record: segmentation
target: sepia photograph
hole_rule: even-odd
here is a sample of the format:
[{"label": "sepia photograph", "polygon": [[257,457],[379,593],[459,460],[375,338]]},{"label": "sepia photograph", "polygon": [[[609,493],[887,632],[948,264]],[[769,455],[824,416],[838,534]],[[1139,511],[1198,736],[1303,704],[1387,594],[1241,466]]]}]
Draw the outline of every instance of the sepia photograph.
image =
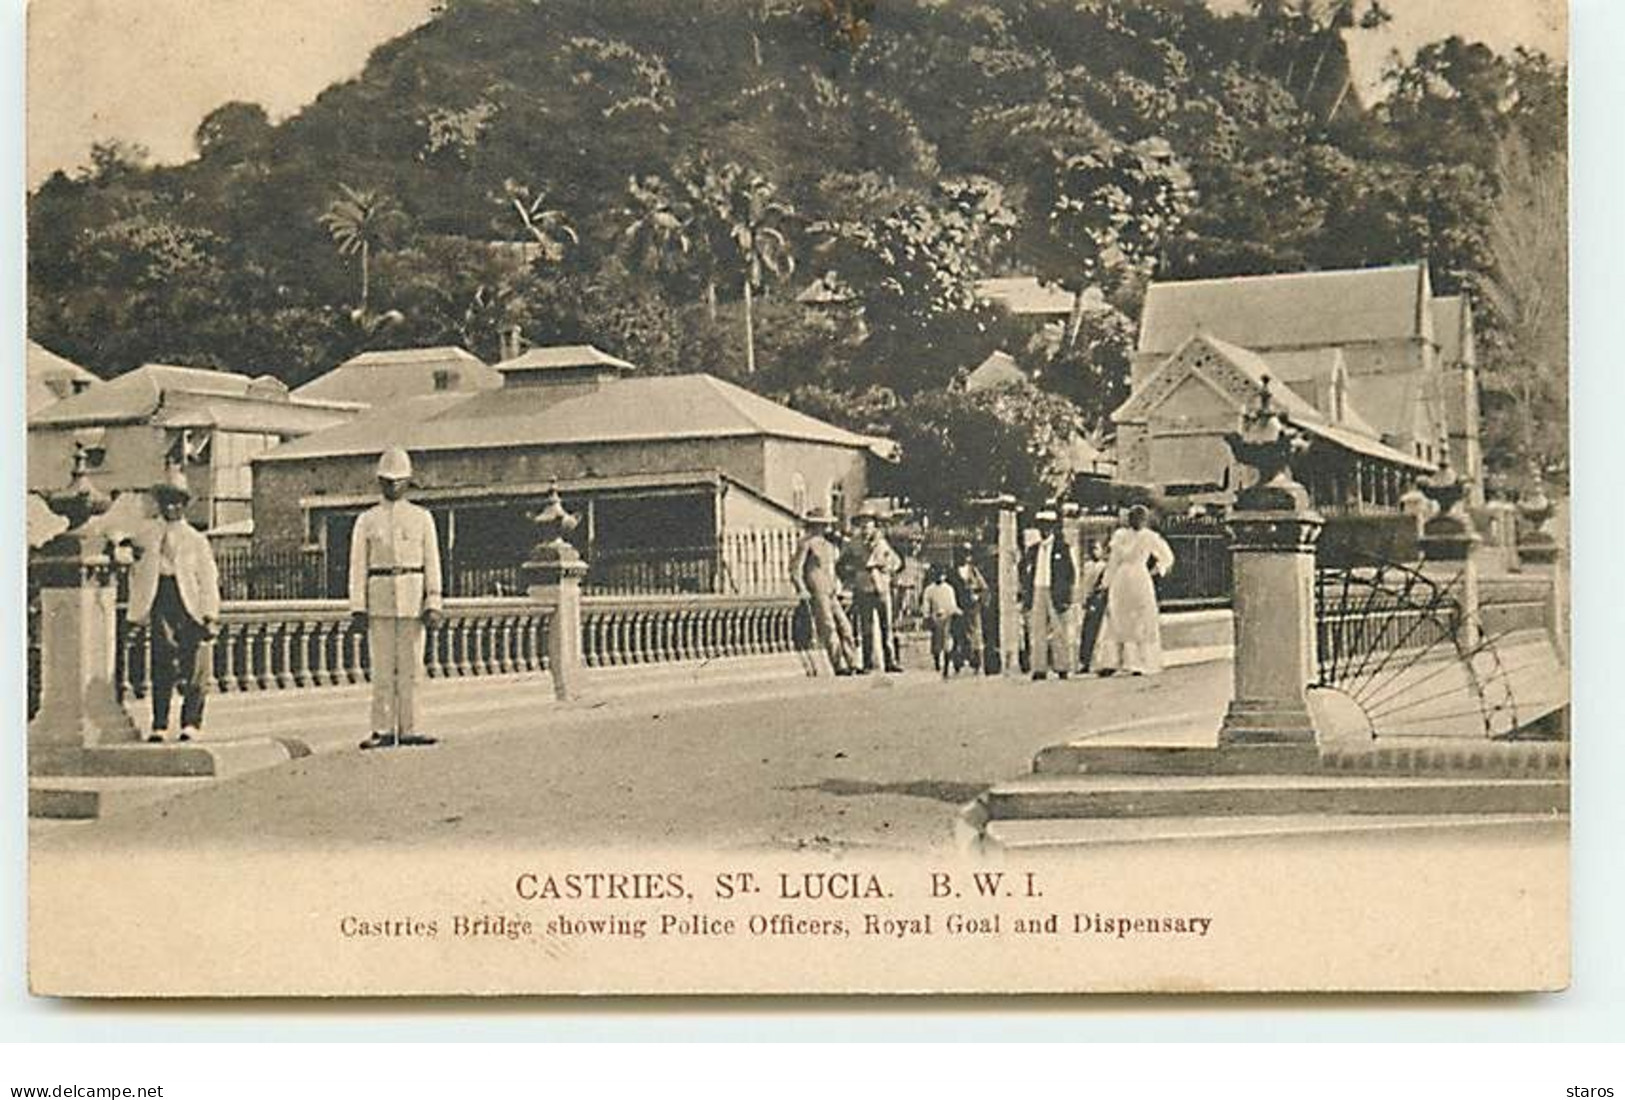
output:
[{"label": "sepia photograph", "polygon": [[33,0],[28,21],[26,448],[29,987],[45,997],[813,993],[1556,992],[1570,983],[1569,23],[1562,0],[289,0]]}]

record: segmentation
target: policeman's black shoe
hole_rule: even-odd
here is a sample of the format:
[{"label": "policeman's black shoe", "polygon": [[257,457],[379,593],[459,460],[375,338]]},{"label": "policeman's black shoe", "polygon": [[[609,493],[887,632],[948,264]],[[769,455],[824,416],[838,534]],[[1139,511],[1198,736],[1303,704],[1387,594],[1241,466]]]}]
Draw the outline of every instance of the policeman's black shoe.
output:
[{"label": "policeman's black shoe", "polygon": [[438,738],[430,735],[420,734],[400,734],[398,740],[400,746],[430,746],[438,743]]},{"label": "policeman's black shoe", "polygon": [[1048,674],[1045,672],[1036,672],[1036,671],[1031,674],[1031,679],[1035,682],[1046,681]]},{"label": "policeman's black shoe", "polygon": [[162,743],[165,739],[163,731],[154,731],[146,738],[146,742],[155,744]]},{"label": "policeman's black shoe", "polygon": [[1064,681],[1068,679],[1069,675],[1068,671],[1060,671],[1056,673],[1059,680]]},{"label": "policeman's black shoe", "polygon": [[892,664],[885,667],[885,673],[901,673],[905,670],[899,665]]},{"label": "policeman's black shoe", "polygon": [[1096,676],[1103,678],[1114,676],[1117,670],[1112,668],[1107,668],[1098,670],[1097,669]]},{"label": "policeman's black shoe", "polygon": [[375,733],[359,744],[359,748],[363,750],[375,749],[396,746],[397,740],[395,736],[391,734]]}]

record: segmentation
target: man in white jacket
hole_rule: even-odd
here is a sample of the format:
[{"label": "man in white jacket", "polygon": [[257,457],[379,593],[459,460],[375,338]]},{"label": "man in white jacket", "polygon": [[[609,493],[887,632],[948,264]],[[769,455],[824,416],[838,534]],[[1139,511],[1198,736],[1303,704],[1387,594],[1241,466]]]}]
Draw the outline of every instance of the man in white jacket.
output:
[{"label": "man in white jacket", "polygon": [[172,695],[178,687],[182,696],[180,741],[192,741],[201,731],[208,685],[213,673],[213,639],[216,635],[221,600],[216,562],[208,538],[190,525],[183,516],[191,494],[179,470],[151,490],[161,517],[147,533],[132,571],[128,617],[133,624],[149,624],[153,726],[149,742],[163,742],[168,735]]},{"label": "man in white jacket", "polygon": [[352,534],[349,569],[349,607],[356,627],[367,629],[372,679],[371,736],[360,744],[361,749],[434,744],[437,739],[418,733],[413,689],[421,667],[426,628],[438,622],[442,608],[441,562],[435,525],[430,512],[404,499],[412,474],[410,457],[397,446],[383,453],[376,473],[384,500],[359,516]]}]

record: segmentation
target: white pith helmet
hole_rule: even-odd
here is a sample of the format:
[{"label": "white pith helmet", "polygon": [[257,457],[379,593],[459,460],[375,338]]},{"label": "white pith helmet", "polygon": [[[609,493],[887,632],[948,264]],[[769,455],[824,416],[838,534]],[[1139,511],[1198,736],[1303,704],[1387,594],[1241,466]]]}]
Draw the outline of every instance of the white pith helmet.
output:
[{"label": "white pith helmet", "polygon": [[391,447],[382,453],[377,469],[377,478],[397,481],[411,479],[413,471],[410,458],[406,451],[399,447]]}]

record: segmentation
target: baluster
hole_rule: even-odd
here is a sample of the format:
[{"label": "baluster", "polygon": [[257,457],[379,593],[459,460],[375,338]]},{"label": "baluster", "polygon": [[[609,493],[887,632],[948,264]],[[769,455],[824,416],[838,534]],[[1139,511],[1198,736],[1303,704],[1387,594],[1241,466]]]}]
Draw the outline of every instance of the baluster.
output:
[{"label": "baluster", "polygon": [[470,616],[471,668],[474,676],[484,676],[490,674],[489,620],[477,613]]},{"label": "baluster", "polygon": [[[581,656],[590,668],[599,668],[604,662],[604,620],[603,611],[583,611],[582,615],[585,622],[582,632],[582,645],[588,650]],[[549,621],[548,630],[551,635],[552,625]]]},{"label": "baluster", "polygon": [[451,638],[451,649],[448,655],[451,665],[447,674],[462,677],[470,676],[472,669],[470,658],[471,640],[469,636],[469,621],[466,615],[459,614],[447,620]]},{"label": "baluster", "polygon": [[612,617],[612,625],[613,629],[611,653],[611,663],[617,665],[624,665],[628,663],[628,638],[629,626],[627,613],[623,610],[617,610]]},{"label": "baluster", "polygon": [[498,668],[501,673],[510,674],[519,670],[522,666],[516,654],[516,637],[517,621],[513,616],[504,615],[496,620],[498,635]]},{"label": "baluster", "polygon": [[261,622],[252,625],[251,645],[249,651],[251,664],[247,678],[249,690],[267,691],[271,685],[270,668],[270,632],[268,624]]},{"label": "baluster", "polygon": [[338,624],[330,620],[316,619],[312,625],[312,637],[310,653],[309,681],[312,686],[321,686],[333,683],[330,647],[333,636]]},{"label": "baluster", "polygon": [[352,684],[360,682],[366,678],[365,666],[367,658],[363,651],[366,641],[366,631],[352,627],[342,631],[337,652],[338,671],[341,677],[341,682]]},{"label": "baluster", "polygon": [[272,642],[272,681],[277,690],[285,690],[293,685],[293,678],[291,674],[292,654],[292,631],[296,628],[296,624],[284,622],[276,626]]},{"label": "baluster", "polygon": [[293,636],[290,646],[289,674],[292,685],[301,688],[312,686],[310,670],[312,663],[312,645],[318,636],[321,623],[300,618],[289,625],[289,629]]},{"label": "baluster", "polygon": [[705,656],[705,660],[712,660],[721,656],[721,634],[718,622],[720,616],[715,609],[708,609],[700,619],[700,653]]},{"label": "baluster", "polygon": [[674,635],[675,631],[674,612],[669,609],[661,614],[659,622],[660,627],[659,642],[659,660],[663,662],[669,662],[676,659]]},{"label": "baluster", "polygon": [[651,635],[653,622],[650,614],[646,611],[637,613],[635,620],[636,646],[635,658],[638,663],[648,663],[654,660]]},{"label": "baluster", "polygon": [[235,631],[234,624],[222,621],[216,639],[212,665],[213,690],[222,693],[230,692],[233,688],[231,673]]},{"label": "baluster", "polygon": [[246,692],[252,689],[252,659],[251,655],[252,637],[252,623],[244,622],[236,629],[229,670],[232,691]]},{"label": "baluster", "polygon": [[[534,657],[534,667],[539,671],[545,671],[550,668],[550,661],[548,657],[548,641],[550,629],[551,612],[544,609],[536,612],[530,619],[531,624],[530,635]],[[583,664],[587,663],[587,638],[585,628],[582,635],[583,646]]]}]

